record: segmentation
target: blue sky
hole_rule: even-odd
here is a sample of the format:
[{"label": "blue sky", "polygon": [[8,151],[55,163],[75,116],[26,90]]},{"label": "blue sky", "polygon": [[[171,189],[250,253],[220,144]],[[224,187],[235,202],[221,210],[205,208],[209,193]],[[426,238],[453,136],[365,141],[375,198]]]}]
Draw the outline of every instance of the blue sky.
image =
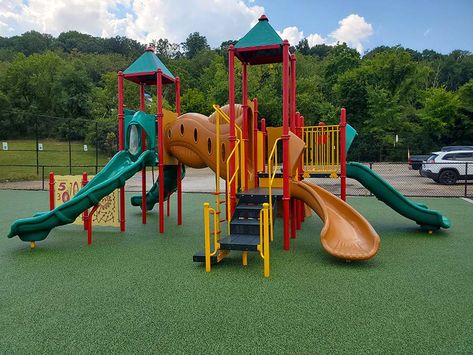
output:
[{"label": "blue sky", "polygon": [[302,0],[296,1],[274,0],[257,0],[253,3],[263,6],[273,25],[280,28],[291,26],[296,26],[305,33],[318,33],[324,36],[334,30],[337,26],[338,21],[350,14],[358,14],[373,26],[373,34],[365,44],[365,49],[373,48],[380,45],[395,45],[399,44],[416,50],[431,49],[444,53],[457,49],[473,51],[473,0],[380,0],[376,1],[360,0],[320,0],[314,1]]},{"label": "blue sky", "polygon": [[161,38],[166,38],[175,43],[182,43],[191,32],[198,32],[206,36],[211,46],[216,47],[225,40],[241,38],[264,12],[268,16],[273,27],[294,45],[302,38],[308,38],[310,44],[344,42],[362,52],[383,45],[400,45],[418,50],[431,49],[444,53],[457,49],[473,51],[473,0],[331,0],[136,0],[0,0],[0,36],[9,37],[33,30],[57,36],[61,32],[75,30],[97,36],[108,37],[117,35],[130,37],[144,43]]}]

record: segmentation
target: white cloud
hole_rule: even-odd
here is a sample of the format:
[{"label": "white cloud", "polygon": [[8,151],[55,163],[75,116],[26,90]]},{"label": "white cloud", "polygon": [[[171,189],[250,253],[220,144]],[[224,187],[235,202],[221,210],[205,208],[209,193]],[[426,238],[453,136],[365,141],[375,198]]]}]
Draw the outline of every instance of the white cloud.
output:
[{"label": "white cloud", "polygon": [[431,30],[431,28],[429,28],[425,30],[423,34],[424,37],[426,37],[430,34]]},{"label": "white cloud", "polygon": [[143,42],[148,42],[154,39],[167,38],[173,42],[183,42],[190,32],[198,32],[206,36],[211,46],[218,46],[222,41],[241,37],[256,23],[259,16],[264,13],[264,8],[256,5],[249,5],[242,0],[124,0],[30,0],[26,3],[22,0],[1,0],[0,5],[0,35],[9,36],[33,30],[56,35],[63,31],[76,30],[98,36],[107,36],[124,35]]},{"label": "white cloud", "polygon": [[363,50],[363,42],[367,40],[373,33],[373,26],[365,21],[364,17],[362,17],[356,14],[351,14],[340,21],[339,22],[339,27],[329,35],[337,42],[345,42],[350,46],[355,48],[361,53]]},{"label": "white cloud", "polygon": [[348,45],[357,49],[361,54],[363,51],[363,45],[374,32],[372,25],[366,22],[364,18],[356,14],[351,14],[338,22],[339,27],[331,33],[325,38],[321,35],[317,33],[312,33],[305,37],[303,31],[299,30],[297,26],[287,27],[281,32],[277,31],[280,36],[284,39],[288,39],[291,45],[297,45],[300,40],[304,38],[307,38],[309,46],[312,47],[319,44],[324,44],[333,45],[344,42]]},{"label": "white cloud", "polygon": [[290,45],[294,45],[298,44],[299,41],[304,38],[303,31],[299,31],[298,27],[294,26],[290,26],[292,27],[288,27],[284,28],[282,32],[281,31],[277,31],[277,32],[282,39],[285,40],[287,39],[289,41]]},{"label": "white cloud", "polygon": [[326,39],[325,39],[320,35],[316,33],[314,34],[310,34],[307,38],[309,46],[312,47],[319,44],[323,44],[326,43]]},{"label": "white cloud", "polygon": [[[291,45],[296,46],[300,40],[305,39],[304,32],[299,30],[297,26],[291,26],[283,29],[283,31],[277,31],[277,32],[283,40],[287,39]],[[318,44],[325,43],[326,41],[321,35],[314,33],[306,37],[308,41],[309,46],[312,47]]]}]

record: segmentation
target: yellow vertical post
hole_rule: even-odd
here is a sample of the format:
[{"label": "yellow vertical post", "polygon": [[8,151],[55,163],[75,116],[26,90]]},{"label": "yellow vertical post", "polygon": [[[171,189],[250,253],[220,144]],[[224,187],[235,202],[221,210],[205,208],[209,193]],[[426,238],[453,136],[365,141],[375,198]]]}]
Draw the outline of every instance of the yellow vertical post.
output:
[{"label": "yellow vertical post", "polygon": [[218,221],[217,225],[217,229],[215,231],[220,238],[220,218],[221,220],[220,211],[221,211],[220,206],[220,161],[221,157],[220,150],[221,149],[220,144],[220,113],[216,110],[216,173],[215,177],[216,181],[215,180],[216,186],[216,213]]},{"label": "yellow vertical post", "polygon": [[211,266],[210,245],[210,222],[209,203],[207,202],[203,204],[204,208],[204,244],[205,262],[206,272],[210,272],[211,270]]},{"label": "yellow vertical post", "polygon": [[248,264],[248,251],[243,251],[242,254],[242,264],[243,266],[247,266]]},{"label": "yellow vertical post", "polygon": [[268,207],[269,207],[268,203],[264,203],[263,206],[263,220],[264,218],[263,225],[263,248],[264,260],[263,258],[264,266],[264,277],[269,277],[270,273],[270,262],[269,241],[269,228],[268,211]]}]

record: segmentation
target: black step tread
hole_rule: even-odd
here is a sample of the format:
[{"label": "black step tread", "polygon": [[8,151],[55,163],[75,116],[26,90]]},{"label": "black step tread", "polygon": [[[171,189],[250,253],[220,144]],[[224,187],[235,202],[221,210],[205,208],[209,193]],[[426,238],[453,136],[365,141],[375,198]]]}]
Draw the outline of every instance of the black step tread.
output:
[{"label": "black step tread", "polygon": [[233,225],[258,225],[260,224],[259,219],[253,218],[234,218],[236,219],[232,219],[230,224]]},{"label": "black step tread", "polygon": [[[260,187],[256,187],[258,188],[253,188],[246,190],[247,191],[237,193],[237,196],[246,196],[244,195],[250,196],[254,196],[259,195],[264,196],[268,196],[269,192],[269,188]],[[272,195],[276,196],[281,195],[282,197],[283,193],[283,189],[281,188],[272,188]]]},{"label": "black step tread", "polygon": [[251,204],[239,203],[236,207],[236,209],[245,210],[260,210],[264,207],[263,206],[262,204]]},{"label": "black step tread", "polygon": [[[264,178],[269,178],[269,173],[265,173],[259,172],[258,175],[259,177]],[[276,173],[274,176],[277,178],[283,178],[283,173]]]},{"label": "black step tread", "polygon": [[259,235],[234,234],[231,234],[230,236],[220,239],[220,249],[225,250],[232,250],[253,251],[257,251],[257,247],[260,241]]},{"label": "black step tread", "polygon": [[[205,252],[202,250],[193,255],[193,261],[196,262],[205,263]],[[218,250],[217,253],[210,258],[211,262],[212,265],[216,264],[219,262],[218,257],[221,252],[222,251]]]}]

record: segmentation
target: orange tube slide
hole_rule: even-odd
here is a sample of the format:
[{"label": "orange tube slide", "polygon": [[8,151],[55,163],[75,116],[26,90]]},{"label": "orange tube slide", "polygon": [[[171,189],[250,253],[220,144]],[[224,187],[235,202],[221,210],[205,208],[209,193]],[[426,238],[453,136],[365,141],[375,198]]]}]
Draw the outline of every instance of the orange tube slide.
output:
[{"label": "orange tube slide", "polygon": [[[188,113],[179,117],[165,128],[165,147],[168,152],[184,164],[193,168],[201,168],[210,167],[215,173],[216,167],[216,112],[209,117],[196,113]],[[220,124],[220,177],[226,178],[226,161],[230,153],[229,130],[229,125],[221,119]],[[243,109],[241,105],[235,105],[236,124],[241,128],[242,124]],[[248,154],[247,161],[249,180],[254,178],[252,158],[252,154]],[[223,112],[229,113],[228,105],[222,107]]]},{"label": "orange tube slide", "polygon": [[320,234],[321,243],[325,250],[331,255],[341,259],[350,260],[364,260],[369,259],[376,255],[380,244],[380,238],[374,229],[366,219],[358,212],[354,208],[326,190],[314,184],[306,182],[301,182],[291,181],[291,196],[303,201],[317,213],[324,223],[324,226]]}]

